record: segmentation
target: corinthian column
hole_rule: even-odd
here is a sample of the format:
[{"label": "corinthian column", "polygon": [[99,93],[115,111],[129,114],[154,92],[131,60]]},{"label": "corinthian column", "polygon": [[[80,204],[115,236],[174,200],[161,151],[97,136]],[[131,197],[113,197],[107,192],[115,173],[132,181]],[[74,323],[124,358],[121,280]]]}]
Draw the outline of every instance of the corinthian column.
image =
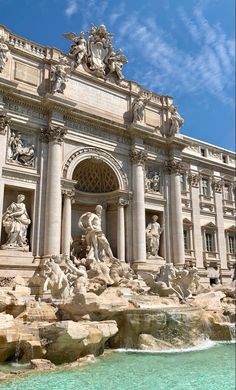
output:
[{"label": "corinthian column", "polygon": [[146,262],[146,246],[145,227],[145,207],[144,190],[145,192],[144,183],[144,168],[145,162],[147,158],[147,153],[142,150],[133,149],[130,155],[132,162],[132,174],[133,182],[132,180],[133,190],[133,261],[138,262]]},{"label": "corinthian column", "polygon": [[124,209],[125,207],[128,203],[129,202],[121,198],[118,202],[117,222],[117,256],[121,261],[125,261],[125,221],[124,214],[125,210]]},{"label": "corinthian column", "polygon": [[47,185],[46,192],[45,217],[45,224],[44,247],[44,255],[60,254],[61,221],[61,145],[67,130],[60,126],[50,124],[48,128],[42,130],[42,134],[49,144],[48,149]]},{"label": "corinthian column", "polygon": [[74,191],[67,190],[63,190],[62,192],[64,196],[63,212],[62,225],[62,253],[68,256],[70,255],[71,234],[71,211],[74,194],[75,194]]},{"label": "corinthian column", "polygon": [[184,239],[183,234],[183,227],[182,206],[181,193],[180,172],[182,165],[181,161],[174,159],[166,163],[167,172],[170,176],[170,184],[171,188],[170,195],[170,203],[171,227],[172,248],[173,258],[173,263],[177,266],[183,265],[185,262]]}]

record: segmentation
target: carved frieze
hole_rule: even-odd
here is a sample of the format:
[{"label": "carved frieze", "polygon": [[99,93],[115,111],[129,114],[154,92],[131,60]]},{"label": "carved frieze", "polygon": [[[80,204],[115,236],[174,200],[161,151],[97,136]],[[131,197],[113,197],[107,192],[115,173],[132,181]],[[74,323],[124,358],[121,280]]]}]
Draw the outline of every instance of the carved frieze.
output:
[{"label": "carved frieze", "polygon": [[54,141],[60,143],[60,144],[62,143],[67,132],[67,129],[61,126],[57,125],[49,124],[50,125],[46,128],[41,129],[41,136],[43,141],[46,142]]}]

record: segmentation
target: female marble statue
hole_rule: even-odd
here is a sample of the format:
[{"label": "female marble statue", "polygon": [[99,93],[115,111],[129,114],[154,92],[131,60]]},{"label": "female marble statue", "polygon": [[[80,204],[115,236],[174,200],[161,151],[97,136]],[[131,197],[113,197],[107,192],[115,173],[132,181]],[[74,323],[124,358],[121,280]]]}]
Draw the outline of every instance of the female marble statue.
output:
[{"label": "female marble statue", "polygon": [[157,256],[158,256],[159,246],[160,236],[163,231],[163,229],[157,221],[158,220],[158,216],[157,215],[153,215],[152,218],[152,222],[148,224],[147,228],[146,229],[146,233],[147,251],[148,255]]},{"label": "female marble statue", "polygon": [[26,207],[24,203],[25,196],[21,194],[17,196],[17,202],[13,202],[7,209],[3,215],[3,225],[7,234],[7,242],[0,248],[5,249],[12,249],[23,248],[27,249],[27,239],[26,237],[27,233],[27,229],[31,221],[27,212]]}]

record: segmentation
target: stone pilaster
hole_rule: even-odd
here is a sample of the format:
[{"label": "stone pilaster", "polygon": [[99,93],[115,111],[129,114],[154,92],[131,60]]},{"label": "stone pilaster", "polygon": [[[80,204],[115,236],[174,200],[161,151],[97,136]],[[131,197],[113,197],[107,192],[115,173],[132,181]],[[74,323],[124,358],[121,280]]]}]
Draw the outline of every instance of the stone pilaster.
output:
[{"label": "stone pilaster", "polygon": [[60,254],[61,221],[61,145],[67,130],[60,125],[49,124],[48,128],[42,130],[42,135],[48,143],[48,156],[47,179],[46,197],[45,222],[44,252],[44,255]]},{"label": "stone pilaster", "polygon": [[219,256],[222,270],[223,269],[227,269],[227,258],[226,245],[225,236],[224,223],[223,202],[222,192],[223,186],[223,180],[219,178],[214,178],[212,181],[212,186],[214,194],[215,207],[216,217],[217,235],[218,247]]},{"label": "stone pilaster", "polygon": [[199,195],[199,184],[200,178],[198,173],[192,172],[193,173],[189,173],[188,178],[190,189],[192,204],[192,211],[193,233],[193,241],[195,253],[196,262],[196,266],[199,268],[203,268],[204,267],[203,262],[203,254],[202,235],[200,219],[200,207],[199,200],[200,202]]},{"label": "stone pilaster", "polygon": [[145,203],[144,194],[145,190],[144,185],[144,168],[145,162],[147,158],[147,154],[144,150],[133,149],[130,154],[130,156],[132,163],[132,178],[133,200],[133,262],[146,262],[146,255],[145,220]]},{"label": "stone pilaster", "polygon": [[118,202],[117,217],[117,256],[119,260],[124,261],[125,261],[125,208],[128,204],[128,201],[121,198],[120,198]]},{"label": "stone pilaster", "polygon": [[170,205],[171,226],[172,248],[173,263],[177,266],[182,266],[185,262],[184,240],[183,233],[183,227],[182,206],[181,193],[180,174],[183,166],[181,161],[176,159],[171,160],[166,162],[166,170],[170,177]]},{"label": "stone pilaster", "polygon": [[62,192],[64,199],[63,207],[62,228],[62,253],[68,256],[70,255],[71,235],[71,225],[72,209],[72,205],[74,198],[75,194],[73,190],[63,190]]}]

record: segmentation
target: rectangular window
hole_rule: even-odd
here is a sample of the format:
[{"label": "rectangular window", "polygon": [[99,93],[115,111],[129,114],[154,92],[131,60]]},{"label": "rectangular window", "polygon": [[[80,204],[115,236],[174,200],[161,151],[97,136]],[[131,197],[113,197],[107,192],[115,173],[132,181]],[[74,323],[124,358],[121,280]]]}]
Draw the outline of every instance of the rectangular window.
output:
[{"label": "rectangular window", "polygon": [[224,199],[229,201],[230,199],[230,188],[229,184],[225,184],[224,187]]},{"label": "rectangular window", "polygon": [[229,249],[229,253],[231,254],[235,254],[235,243],[236,239],[235,235],[231,234],[228,237]]},{"label": "rectangular window", "polygon": [[189,246],[189,234],[188,230],[184,229],[183,231],[184,237],[184,249],[186,250],[190,249]]},{"label": "rectangular window", "polygon": [[206,178],[202,178],[202,194],[205,196],[209,196],[209,180]]},{"label": "rectangular window", "polygon": [[206,150],[203,148],[200,149],[201,153],[201,156],[206,157]]},{"label": "rectangular window", "polygon": [[180,178],[181,192],[185,192],[186,190],[186,186],[185,175],[183,174],[181,174]]},{"label": "rectangular window", "polygon": [[205,234],[206,244],[206,251],[209,252],[214,252],[214,237],[213,233],[206,232]]}]

